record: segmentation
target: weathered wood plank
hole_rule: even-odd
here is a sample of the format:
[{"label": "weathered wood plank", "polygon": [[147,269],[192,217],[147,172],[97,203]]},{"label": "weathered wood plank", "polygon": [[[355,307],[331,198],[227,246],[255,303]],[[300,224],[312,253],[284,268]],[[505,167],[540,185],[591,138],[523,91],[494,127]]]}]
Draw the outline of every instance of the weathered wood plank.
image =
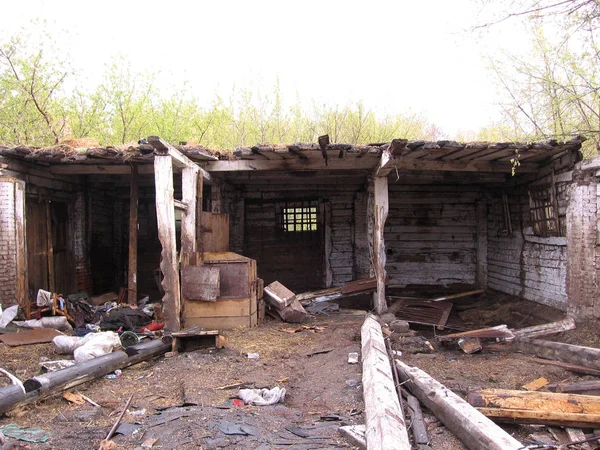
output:
[{"label": "weathered wood plank", "polygon": [[571,364],[578,365],[595,369],[600,371],[600,349],[574,345],[537,339],[517,339],[514,343],[515,348],[526,353],[530,353],[543,358],[560,361]]},{"label": "weathered wood plank", "polygon": [[190,254],[197,251],[196,240],[196,222],[197,218],[196,214],[197,190],[198,175],[199,171],[197,166],[182,168],[182,201],[187,205],[187,209],[182,212],[181,227],[181,249],[182,253]]},{"label": "weathered wood plank", "polygon": [[16,273],[17,277],[16,292],[16,299],[21,309],[28,311],[29,303],[28,280],[27,242],[26,231],[27,228],[26,223],[26,187],[24,181],[14,180],[15,194],[14,206],[16,249]]},{"label": "weathered wood plank", "polygon": [[389,207],[388,194],[388,179],[385,177],[376,177],[373,179],[374,187],[374,199],[373,203],[374,213],[374,227],[373,234],[374,240],[373,244],[374,268],[377,286],[373,299],[375,312],[379,314],[383,313],[387,309],[387,305],[385,296],[386,264],[386,253],[384,233],[385,224],[388,214]]},{"label": "weathered wood plank", "polygon": [[206,266],[184,265],[181,270],[182,297],[185,301],[192,300],[214,302],[220,296],[220,272],[219,268]]}]

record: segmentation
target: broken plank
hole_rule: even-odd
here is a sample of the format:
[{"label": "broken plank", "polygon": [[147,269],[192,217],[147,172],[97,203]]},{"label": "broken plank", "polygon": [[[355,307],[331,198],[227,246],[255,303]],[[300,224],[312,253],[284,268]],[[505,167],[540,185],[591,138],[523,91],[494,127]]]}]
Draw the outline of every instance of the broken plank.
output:
[{"label": "broken plank", "polygon": [[559,383],[549,384],[545,387],[550,391],[560,393],[580,393],[585,394],[591,392],[596,392],[600,393],[600,381],[594,380],[590,381],[585,381],[577,383]]},{"label": "broken plank", "polygon": [[461,298],[469,296],[477,295],[482,293],[485,291],[482,289],[478,289],[480,290],[475,290],[456,294],[440,297],[435,298],[430,300],[431,301],[436,302],[449,300]]},{"label": "broken plank", "polygon": [[503,423],[510,423],[535,424],[589,428],[597,427],[600,422],[600,414],[586,414],[557,412],[522,410],[494,408],[477,408],[477,410],[492,420]]},{"label": "broken plank", "polygon": [[367,450],[367,445],[365,435],[366,431],[366,427],[363,423],[363,425],[348,425],[339,427],[338,430],[341,434],[347,438],[350,442],[361,450]]},{"label": "broken plank", "polygon": [[522,444],[515,439],[474,408],[443,385],[423,371],[415,367],[411,367],[396,359],[396,364],[401,380],[405,382],[405,386],[430,410],[470,449],[503,450],[517,450],[523,448]]},{"label": "broken plank", "polygon": [[470,337],[485,338],[498,338],[511,339],[515,337],[512,331],[508,329],[506,325],[500,325],[498,326],[474,330],[446,335],[436,337],[440,341],[447,341],[455,339]]},{"label": "broken plank", "polygon": [[408,437],[405,420],[396,391],[392,371],[380,325],[376,317],[370,314],[365,320],[361,328],[361,337],[363,372],[362,378],[366,420],[366,440],[368,448],[379,449],[395,449],[410,450],[411,446]]},{"label": "broken plank", "polygon": [[582,430],[578,428],[566,427],[565,430],[568,435],[569,439],[573,442],[581,443],[579,450],[592,450],[592,447],[586,442],[587,438]]},{"label": "broken plank", "polygon": [[576,326],[574,319],[570,317],[563,319],[564,320],[519,329],[514,331],[515,338],[531,338],[550,335],[574,329]]},{"label": "broken plank", "polygon": [[267,294],[267,299],[275,308],[280,310],[290,305],[296,298],[295,294],[290,290],[278,281],[273,282],[264,288],[264,293]]},{"label": "broken plank", "polygon": [[600,349],[593,348],[537,339],[530,340],[528,339],[516,339],[513,345],[518,350],[548,359],[561,361],[566,363],[573,364],[600,370]]},{"label": "broken plank", "polygon": [[588,375],[600,376],[600,370],[597,370],[582,366],[565,363],[563,362],[544,359],[534,358],[527,358],[527,360],[533,362],[544,365],[551,365],[559,367],[571,372]]}]

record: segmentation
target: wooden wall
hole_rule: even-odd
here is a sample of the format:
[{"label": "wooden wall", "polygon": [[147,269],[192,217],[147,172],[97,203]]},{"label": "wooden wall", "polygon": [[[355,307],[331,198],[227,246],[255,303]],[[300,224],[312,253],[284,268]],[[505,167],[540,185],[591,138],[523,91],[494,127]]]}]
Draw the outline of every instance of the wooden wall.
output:
[{"label": "wooden wall", "polygon": [[[285,174],[263,174],[234,175],[223,187],[223,212],[230,214],[230,250],[257,260],[258,277],[265,279],[265,285],[275,280],[283,264],[291,290],[301,291],[325,287],[329,280],[332,286],[337,286],[369,273],[368,247],[366,240],[366,174],[344,174],[320,176]],[[276,202],[316,198],[324,209],[322,214],[330,217],[329,241],[323,236],[320,250],[325,262],[319,267],[302,259],[300,253],[292,251],[283,253],[274,231],[277,226],[275,206]],[[264,208],[255,207],[264,203]],[[358,235],[361,241],[356,241]],[[257,240],[263,244],[257,245]]]},{"label": "wooden wall", "polygon": [[[567,241],[565,237],[539,237],[534,234],[530,218],[527,185],[520,188],[506,191],[509,206],[512,229],[512,235],[507,231],[502,210],[502,197],[500,191],[490,193],[487,209],[488,223],[488,286],[493,289],[557,308],[565,310],[568,302],[566,288],[567,258]],[[566,209],[567,201],[564,184],[557,185],[559,208],[562,223]]]},{"label": "wooden wall", "polygon": [[392,173],[389,183],[389,212],[385,227],[385,240],[387,255],[386,269],[390,287],[403,287],[409,285],[432,285],[475,284],[477,271],[477,201],[481,195],[481,189],[478,185],[404,184],[400,179],[397,183]]}]

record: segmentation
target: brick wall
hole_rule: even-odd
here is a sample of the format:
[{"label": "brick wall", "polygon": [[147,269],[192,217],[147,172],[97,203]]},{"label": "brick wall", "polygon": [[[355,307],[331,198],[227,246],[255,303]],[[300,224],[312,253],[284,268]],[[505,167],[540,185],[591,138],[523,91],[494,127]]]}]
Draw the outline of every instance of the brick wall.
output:
[{"label": "brick wall", "polygon": [[3,308],[17,303],[16,294],[17,272],[16,251],[15,206],[15,187],[14,182],[10,179],[0,177],[0,303]]}]

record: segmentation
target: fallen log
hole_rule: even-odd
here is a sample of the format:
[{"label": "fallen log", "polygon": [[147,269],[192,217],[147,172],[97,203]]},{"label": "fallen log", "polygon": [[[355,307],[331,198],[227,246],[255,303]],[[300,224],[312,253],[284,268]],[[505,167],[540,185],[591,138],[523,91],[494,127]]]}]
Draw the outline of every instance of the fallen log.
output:
[{"label": "fallen log", "polygon": [[570,364],[562,362],[543,359],[536,358],[530,357],[532,358],[525,358],[529,361],[544,365],[551,365],[562,368],[566,370],[571,372],[576,373],[587,375],[600,376],[600,370],[593,369],[582,366]]},{"label": "fallen log", "polygon": [[515,349],[551,360],[556,360],[568,363],[600,370],[600,349],[593,348],[537,339],[516,339],[513,345]]},{"label": "fallen log", "polygon": [[568,317],[560,321],[542,324],[542,325],[533,326],[520,329],[514,331],[515,338],[525,338],[529,339],[537,337],[550,335],[574,329],[577,327],[573,318]]},{"label": "fallen log", "polygon": [[516,450],[524,447],[519,442],[466,402],[420,369],[407,365],[396,359],[396,363],[401,379],[405,382],[405,386],[455,434],[469,449],[506,450]]},{"label": "fallen log", "polygon": [[600,393],[600,381],[594,380],[592,381],[585,381],[577,383],[559,383],[549,384],[545,387],[550,391],[560,393],[576,393],[585,394],[591,392]]},{"label": "fallen log", "polygon": [[380,325],[376,317],[369,313],[361,329],[361,337],[363,372],[362,379],[366,421],[366,440],[368,448],[392,450],[410,450],[411,446],[409,440],[404,415],[400,405],[386,348]]},{"label": "fallen log", "polygon": [[23,405],[46,397],[54,393],[63,391],[112,372],[117,369],[126,367],[165,353],[171,349],[171,341],[167,338],[165,343],[160,340],[154,340],[129,347],[125,350],[116,351],[58,371],[36,376],[27,380],[23,384],[25,391],[14,385],[0,389],[0,414],[5,412],[19,405]]},{"label": "fallen log", "polygon": [[419,400],[414,396],[408,393],[404,390],[408,405],[410,410],[411,422],[411,426],[413,433],[415,443],[420,444],[429,444],[429,438],[426,425],[420,405]]}]

